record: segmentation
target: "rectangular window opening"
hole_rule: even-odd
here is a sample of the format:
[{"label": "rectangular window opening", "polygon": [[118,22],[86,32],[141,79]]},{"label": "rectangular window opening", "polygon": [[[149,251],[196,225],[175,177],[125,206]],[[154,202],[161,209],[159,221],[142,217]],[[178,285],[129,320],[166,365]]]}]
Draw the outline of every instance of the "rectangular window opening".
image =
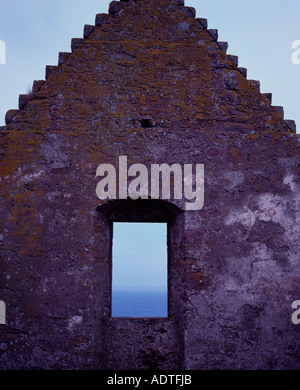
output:
[{"label": "rectangular window opening", "polygon": [[112,317],[168,317],[168,265],[167,242],[167,223],[115,223],[113,225],[112,275]]}]

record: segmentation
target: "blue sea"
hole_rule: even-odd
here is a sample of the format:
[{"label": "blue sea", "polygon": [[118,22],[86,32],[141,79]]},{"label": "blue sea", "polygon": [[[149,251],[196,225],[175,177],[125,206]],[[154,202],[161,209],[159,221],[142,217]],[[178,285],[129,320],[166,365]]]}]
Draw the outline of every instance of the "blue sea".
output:
[{"label": "blue sea", "polygon": [[167,292],[163,291],[142,291],[120,290],[113,290],[112,295],[112,317],[167,317],[168,313]]}]

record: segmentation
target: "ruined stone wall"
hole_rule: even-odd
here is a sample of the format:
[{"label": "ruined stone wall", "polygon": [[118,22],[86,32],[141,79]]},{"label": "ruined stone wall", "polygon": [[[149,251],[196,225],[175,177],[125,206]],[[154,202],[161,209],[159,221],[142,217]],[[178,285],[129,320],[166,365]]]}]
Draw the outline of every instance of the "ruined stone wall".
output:
[{"label": "ruined stone wall", "polygon": [[189,298],[186,313],[185,345],[186,367],[193,369],[208,367],[214,369],[291,369],[299,367],[299,330],[291,321],[291,304],[299,294],[299,180],[299,164],[297,146],[290,134],[259,134],[233,137],[229,140],[222,139],[222,147],[219,143],[220,139],[210,139],[214,152],[213,161],[206,161],[206,197],[205,208],[197,215],[191,213],[186,215],[186,242],[187,248],[186,259],[190,264],[185,271],[189,278],[186,284],[186,293]]},{"label": "ruined stone wall", "polygon": [[[247,69],[239,68],[237,57],[226,54],[227,44],[217,41],[217,30],[208,30],[206,20],[195,18],[194,10],[184,6],[182,1],[150,0],[112,2],[108,15],[97,15],[95,26],[84,27],[84,39],[72,39],[72,53],[60,53],[58,66],[47,66],[45,81],[34,82],[32,94],[20,96],[20,109],[7,112],[6,127],[0,132],[1,180],[1,299],[7,303],[7,325],[0,325],[1,349],[1,368],[84,369],[147,369],[235,369],[299,368],[299,329],[290,321],[292,300],[299,299],[299,140],[292,121],[283,120],[281,108],[272,106],[270,94],[262,95],[259,90],[259,82],[247,80]],[[118,167],[118,156],[128,156],[128,164],[141,163],[149,167],[153,163],[205,164],[205,204],[201,211],[184,211],[181,201],[169,201],[183,212],[169,221],[171,245],[170,262],[170,314],[168,319],[110,319],[111,261],[111,221],[99,209],[100,203],[95,191],[98,180],[95,176],[98,164],[108,163]]]}]

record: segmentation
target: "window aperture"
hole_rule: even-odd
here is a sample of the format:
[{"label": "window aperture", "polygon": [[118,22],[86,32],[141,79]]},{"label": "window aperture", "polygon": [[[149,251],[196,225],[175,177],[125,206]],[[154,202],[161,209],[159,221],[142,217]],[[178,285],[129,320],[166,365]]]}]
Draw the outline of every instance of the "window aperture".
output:
[{"label": "window aperture", "polygon": [[155,223],[113,222],[112,273],[112,317],[168,317],[168,262],[167,239],[167,223]]}]

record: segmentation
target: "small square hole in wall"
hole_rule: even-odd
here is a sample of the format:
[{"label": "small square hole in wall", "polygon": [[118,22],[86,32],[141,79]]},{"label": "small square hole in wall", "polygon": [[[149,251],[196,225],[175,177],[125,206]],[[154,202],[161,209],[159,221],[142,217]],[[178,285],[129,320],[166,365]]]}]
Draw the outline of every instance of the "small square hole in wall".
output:
[{"label": "small square hole in wall", "polygon": [[144,128],[149,128],[153,127],[153,125],[150,119],[142,119],[141,121],[140,119],[141,127]]},{"label": "small square hole in wall", "polygon": [[167,243],[167,223],[115,223],[113,225],[112,279],[112,317],[168,317],[168,274],[167,270],[168,266]]}]

